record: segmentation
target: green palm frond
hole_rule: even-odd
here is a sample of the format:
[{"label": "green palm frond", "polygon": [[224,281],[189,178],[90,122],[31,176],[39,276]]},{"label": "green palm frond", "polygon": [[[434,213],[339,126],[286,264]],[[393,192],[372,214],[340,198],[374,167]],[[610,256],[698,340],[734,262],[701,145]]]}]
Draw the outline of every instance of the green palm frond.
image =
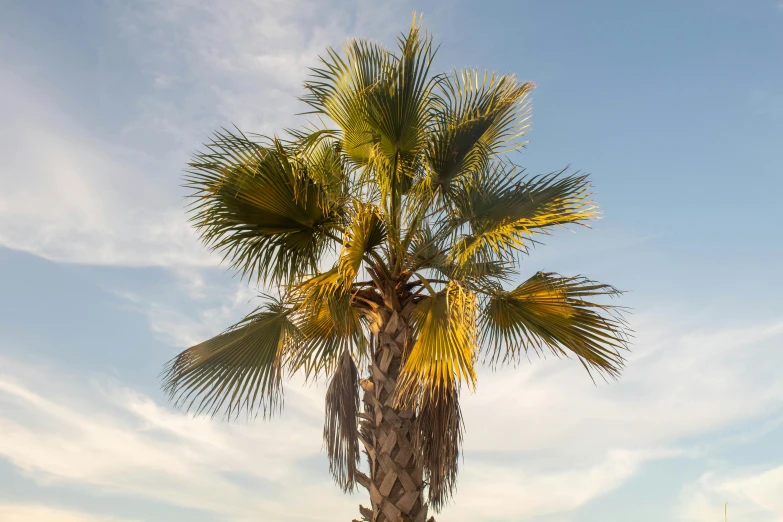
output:
[{"label": "green palm frond", "polygon": [[430,102],[430,94],[435,84],[434,79],[429,76],[429,70],[434,54],[431,37],[422,34],[420,28],[415,21],[407,35],[399,38],[399,56],[394,56],[390,69],[375,88],[369,90],[367,102],[369,122],[377,136],[377,144],[390,165],[396,162],[412,164],[416,155],[421,151],[426,142]]},{"label": "green palm frond", "polygon": [[423,226],[413,239],[409,248],[410,266],[411,271],[428,270],[433,270],[442,276],[451,279],[461,281],[471,288],[484,288],[496,286],[501,281],[508,279],[513,270],[513,264],[503,260],[488,260],[471,262],[460,264],[448,256],[443,246],[443,240],[439,241],[429,226]]},{"label": "green palm frond", "polygon": [[456,282],[451,282],[442,291],[430,296],[417,304],[412,314],[415,337],[415,341],[400,374],[398,385],[398,403],[409,405],[426,397],[436,400],[444,387],[449,388],[462,381],[472,387],[475,383],[476,377],[474,366],[476,351],[476,296]]},{"label": "green palm frond", "polygon": [[342,211],[342,201],[331,199],[324,186],[306,175],[304,168],[289,157],[278,141],[266,147],[243,136],[224,132],[216,135],[213,141],[207,145],[207,152],[198,154],[190,164],[187,186],[194,190],[191,220],[200,231],[203,241],[212,248],[221,252],[244,277],[259,277],[270,282],[293,282],[302,274],[315,269],[326,248],[334,243],[334,231],[340,226]]},{"label": "green palm frond", "polygon": [[367,98],[370,91],[381,83],[392,67],[392,57],[388,50],[375,43],[362,40],[351,40],[343,48],[344,57],[334,49],[327,49],[327,56],[321,58],[322,67],[311,69],[312,77],[304,83],[307,94],[301,99],[313,108],[314,112],[325,115],[341,128],[343,149],[351,160],[359,166],[366,166],[370,161],[376,140],[369,121]]},{"label": "green palm frond", "polygon": [[282,363],[287,350],[298,342],[299,332],[290,319],[291,309],[278,301],[273,301],[263,306],[226,331],[206,341],[185,350],[167,364],[163,371],[164,389],[177,406],[213,415],[223,411],[227,419],[236,416],[244,409],[250,415],[261,412],[265,418],[276,412],[282,406]]},{"label": "green palm frond", "polygon": [[362,40],[353,40],[343,47],[343,56],[331,48],[322,60],[322,67],[312,69],[312,77],[304,84],[308,94],[302,98],[317,113],[327,116],[341,128],[344,152],[357,166],[364,167],[375,179],[384,198],[393,192],[404,193],[410,185],[420,152],[426,144],[431,93],[436,81],[429,74],[429,68],[434,54],[431,37],[422,35],[419,27],[415,22],[407,35],[399,39],[399,56],[378,45]]},{"label": "green palm frond", "polygon": [[518,139],[527,131],[529,115],[527,97],[534,87],[532,82],[520,83],[514,76],[483,73],[473,70],[464,70],[446,76],[438,83],[440,94],[436,99],[433,110],[435,123],[426,156],[434,185],[447,193],[451,191],[451,181],[464,172],[478,172],[484,170],[492,155],[513,150],[522,146]]},{"label": "green palm frond", "polygon": [[529,245],[536,243],[534,235],[547,233],[551,227],[565,225],[570,223],[581,224],[597,216],[597,211],[590,198],[588,175],[567,174],[563,171],[525,179],[517,170],[502,166],[498,166],[488,172],[482,173],[473,185],[461,194],[456,205],[457,213],[455,229],[468,225],[470,229],[456,241],[452,251],[455,262],[461,265],[499,259],[507,259],[516,252],[528,252]]},{"label": "green palm frond", "polygon": [[292,299],[295,303],[295,311],[291,319],[301,334],[295,350],[291,350],[288,360],[288,366],[293,371],[302,371],[309,377],[333,370],[342,351],[346,349],[358,359],[366,358],[367,341],[364,324],[358,308],[352,305],[352,297],[349,289],[345,288],[338,270],[334,268],[307,280],[292,289]]},{"label": "green palm frond", "polygon": [[343,155],[340,141],[330,137],[329,131],[323,131],[327,132],[321,138],[310,143],[296,143],[300,148],[294,149],[298,159],[298,163],[310,179],[324,188],[327,200],[333,202],[341,202],[341,199],[345,199],[351,188],[349,184],[351,179],[348,174],[349,170]]},{"label": "green palm frond", "polygon": [[378,208],[371,204],[355,203],[351,224],[347,227],[344,237],[343,245],[338,262],[338,272],[344,284],[348,287],[352,284],[366,255],[382,244],[386,238],[386,227],[379,212]]},{"label": "green palm frond", "polygon": [[489,298],[481,317],[482,344],[491,363],[518,361],[520,355],[532,350],[539,352],[545,348],[559,356],[576,355],[588,370],[593,369],[611,376],[618,376],[624,362],[620,350],[627,348],[629,331],[619,308],[594,302],[588,299],[604,296],[616,296],[621,293],[612,286],[596,283],[583,277],[562,277],[556,274],[539,272],[511,291],[495,291]]},{"label": "green palm frond", "polygon": [[330,464],[330,471],[336,483],[341,486],[344,492],[354,491],[356,483],[356,474],[360,460],[360,451],[358,434],[359,393],[358,370],[349,351],[344,349],[335,371],[332,376],[327,390],[325,402],[325,422],[323,436]]}]

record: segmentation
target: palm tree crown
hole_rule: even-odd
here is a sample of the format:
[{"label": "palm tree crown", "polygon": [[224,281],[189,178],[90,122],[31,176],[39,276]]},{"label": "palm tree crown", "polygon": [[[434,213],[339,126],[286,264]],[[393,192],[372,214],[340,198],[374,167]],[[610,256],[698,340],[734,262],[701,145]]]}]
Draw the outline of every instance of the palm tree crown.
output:
[{"label": "palm tree crown", "polygon": [[[265,287],[265,303],[230,329],[179,354],[164,369],[164,384],[176,405],[233,418],[241,412],[268,416],[281,409],[283,374],[297,373],[328,380],[324,437],[334,478],[347,492],[359,484],[369,489],[373,508],[361,508],[365,520],[425,520],[427,504],[438,510],[454,491],[462,433],[459,389],[476,387],[476,364],[514,364],[531,351],[574,356],[590,371],[613,377],[621,370],[629,333],[618,308],[601,303],[600,297],[619,294],[615,288],[586,279],[541,272],[514,286],[519,263],[541,236],[559,225],[583,224],[597,216],[586,175],[564,171],[531,177],[506,157],[519,148],[528,125],[528,96],[534,85],[512,77],[468,70],[432,75],[433,43],[415,19],[410,31],[399,38],[396,53],[369,40],[350,40],[340,52],[330,49],[305,84],[304,101],[317,116],[317,123],[272,139],[223,129],[192,159],[186,180],[193,193],[192,220],[207,245],[216,250],[244,277]],[[359,469],[361,444],[370,463],[370,477]]]}]

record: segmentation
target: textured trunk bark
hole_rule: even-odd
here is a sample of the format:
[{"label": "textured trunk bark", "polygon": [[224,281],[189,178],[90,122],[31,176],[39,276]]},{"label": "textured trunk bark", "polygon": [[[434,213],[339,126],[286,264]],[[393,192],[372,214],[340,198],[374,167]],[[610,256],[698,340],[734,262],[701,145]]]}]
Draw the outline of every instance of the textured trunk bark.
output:
[{"label": "textured trunk bark", "polygon": [[361,433],[370,465],[370,475],[367,486],[369,490],[372,509],[361,508],[364,519],[373,522],[427,522],[427,506],[424,494],[423,471],[414,454],[413,442],[415,425],[414,411],[394,408],[394,392],[402,364],[403,353],[410,340],[410,329],[405,314],[390,310],[380,310],[372,326],[373,340],[373,354],[369,380],[363,381],[365,413],[362,420]]}]

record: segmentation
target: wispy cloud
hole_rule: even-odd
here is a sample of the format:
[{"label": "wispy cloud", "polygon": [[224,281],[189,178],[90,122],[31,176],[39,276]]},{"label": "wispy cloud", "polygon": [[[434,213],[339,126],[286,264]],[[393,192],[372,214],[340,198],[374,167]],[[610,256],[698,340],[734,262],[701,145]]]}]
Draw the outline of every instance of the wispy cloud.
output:
[{"label": "wispy cloud", "polygon": [[[246,282],[235,279],[228,281],[213,278],[215,271],[205,270],[189,267],[177,267],[168,272],[173,275],[174,285],[161,289],[153,289],[153,293],[123,287],[111,289],[112,293],[124,299],[129,305],[130,309],[146,317],[150,330],[159,340],[170,346],[182,348],[194,345],[222,331],[242,318],[260,304],[259,291],[249,286]],[[188,308],[184,310],[179,296],[186,295],[190,301]]]},{"label": "wispy cloud", "polygon": [[[133,76],[147,83],[120,100],[111,92],[112,106],[125,107],[114,126],[96,133],[86,115],[74,112],[60,92],[43,83],[37,85],[10,68],[1,76],[0,133],[6,152],[0,162],[0,245],[33,253],[52,260],[96,264],[178,266],[214,265],[217,258],[204,253],[184,217],[180,175],[191,152],[216,128],[237,124],[245,130],[269,134],[297,124],[293,115],[303,109],[296,99],[307,71],[327,45],[338,45],[349,35],[368,34],[387,39],[403,26],[411,10],[405,2],[382,7],[352,1],[335,6],[313,1],[250,2],[234,0],[214,4],[192,1],[153,1],[105,5],[105,17],[117,40],[112,44],[130,46],[133,56]],[[59,82],[81,81],[63,77]]]},{"label": "wispy cloud", "polygon": [[493,464],[468,457],[460,482],[460,494],[454,506],[445,511],[444,518],[466,522],[476,520],[522,520],[534,517],[570,513],[592,500],[609,492],[621,485],[637,473],[643,464],[651,460],[673,457],[678,453],[670,450],[646,451],[613,450],[596,458],[593,465],[572,464],[558,469],[535,469],[525,465]]},{"label": "wispy cloud", "polygon": [[[145,395],[112,383],[94,382],[85,389],[72,389],[64,376],[4,359],[0,385],[0,403],[7,414],[0,421],[0,454],[30,477],[42,481],[87,486],[103,493],[115,492],[216,513],[239,520],[320,520],[317,506],[348,518],[354,504],[333,489],[325,468],[313,476],[300,470],[310,458],[320,455],[322,399],[318,390],[292,386],[288,395],[288,410],[284,420],[264,426],[227,425],[200,418],[196,419],[162,408]],[[282,486],[294,482],[299,486],[293,489]],[[307,504],[297,498],[308,498]]]},{"label": "wispy cloud", "polygon": [[[783,406],[783,382],[778,372],[762,370],[761,366],[779,367],[783,323],[772,323],[685,335],[664,327],[674,322],[648,319],[624,379],[615,384],[594,386],[575,362],[541,361],[515,370],[481,374],[479,392],[463,397],[467,433],[465,459],[457,496],[442,516],[453,521],[518,519],[569,513],[622,485],[651,460],[698,457],[705,449],[697,441],[746,420],[771,416]],[[320,445],[323,405],[323,387],[302,388],[297,381],[287,387],[286,413],[280,419],[253,425],[227,425],[170,411],[145,395],[121,385],[94,379],[80,386],[54,370],[3,359],[0,381],[0,402],[5,413],[0,423],[0,454],[27,475],[51,483],[75,484],[217,513],[230,519],[249,520],[262,515],[269,520],[317,520],[325,510],[350,520],[358,500],[344,497],[330,482]],[[758,481],[705,479],[690,505],[683,508],[684,520],[698,509],[697,500],[729,487],[769,510],[777,504],[762,492],[774,490],[779,471],[771,471]],[[751,497],[751,490],[760,492],[760,498]]]},{"label": "wispy cloud", "polygon": [[22,504],[0,503],[0,519],[4,522],[121,522],[140,522],[127,519],[103,515],[99,515],[67,509],[62,509],[49,506],[30,504]]},{"label": "wispy cloud", "polygon": [[[637,318],[639,333],[624,376],[617,383],[593,385],[577,363],[557,360],[538,361],[515,370],[479,374],[479,388],[475,395],[467,395],[462,399],[466,429],[466,460],[456,504],[446,512],[450,519],[465,514],[497,513],[497,519],[518,519],[571,511],[619,486],[637,473],[647,461],[674,458],[698,458],[710,449],[698,442],[751,419],[775,416],[783,405],[783,378],[776,372],[764,370],[783,363],[779,347],[783,332],[783,323],[779,322],[732,328],[701,330],[694,322],[665,316]],[[563,483],[583,485],[579,487],[555,487]],[[510,505],[503,498],[524,499]]]},{"label": "wispy cloud", "polygon": [[[467,431],[465,443],[466,455],[458,496],[444,516],[457,521],[491,513],[521,518],[565,512],[579,507],[625,482],[649,461],[667,458],[700,458],[728,444],[743,442],[713,437],[724,429],[754,419],[774,417],[783,405],[783,377],[769,369],[783,362],[778,346],[783,334],[783,321],[747,325],[727,326],[718,330],[694,317],[666,313],[637,316],[633,320],[639,333],[621,381],[594,385],[577,362],[550,358],[499,371],[480,370],[478,392],[463,395],[463,411]],[[197,315],[183,313],[176,315],[159,314],[157,305],[139,298],[140,310],[147,310],[150,328],[160,336],[167,331],[185,334],[199,331],[203,341],[205,317],[215,318],[214,324],[239,318],[239,309],[247,304],[229,293],[211,294]],[[550,486],[564,480],[573,483],[585,480],[585,487],[561,489]],[[504,494],[517,499],[524,491],[525,501],[507,505]],[[749,432],[744,438],[758,436]]]},{"label": "wispy cloud", "polygon": [[698,522],[718,517],[724,502],[729,503],[732,520],[752,520],[756,522],[783,522],[783,465],[759,470],[745,470],[727,474],[709,473],[702,475],[698,481],[683,488],[680,510],[681,519],[688,522]]},{"label": "wispy cloud", "polygon": [[[695,436],[730,425],[738,421],[774,412],[783,402],[783,378],[764,369],[783,359],[777,347],[783,335],[783,323],[777,322],[745,327],[699,330],[699,322],[687,322],[664,315],[635,319],[639,333],[622,379],[615,383],[593,385],[578,363],[558,360],[534,361],[529,367],[480,374],[477,394],[465,397],[467,425],[493,426],[493,430],[475,436],[468,432],[466,441],[470,448],[482,451],[500,451],[512,449],[537,452],[555,448],[576,458],[599,449],[660,447],[683,437]],[[513,396],[514,414],[497,416],[495,405],[507,400]],[[582,435],[574,440],[574,432]]]}]

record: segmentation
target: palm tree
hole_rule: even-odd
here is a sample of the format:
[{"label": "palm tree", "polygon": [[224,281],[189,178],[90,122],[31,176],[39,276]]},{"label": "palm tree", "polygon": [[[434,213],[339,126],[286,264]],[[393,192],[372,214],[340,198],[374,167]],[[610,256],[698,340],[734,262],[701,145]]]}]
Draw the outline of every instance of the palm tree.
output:
[{"label": "palm tree", "polygon": [[[531,177],[505,157],[524,145],[520,140],[528,127],[528,95],[534,85],[509,76],[467,70],[444,74],[429,74],[435,49],[415,18],[409,33],[399,36],[397,53],[368,40],[350,40],[340,52],[330,49],[305,84],[305,101],[318,122],[272,139],[223,129],[189,165],[187,184],[193,191],[191,219],[207,245],[219,251],[241,276],[264,287],[266,303],[226,331],[177,355],[164,369],[164,386],[176,406],[233,418],[240,414],[270,416],[281,409],[283,375],[301,371],[308,379],[327,379],[324,438],[333,478],[347,492],[360,485],[369,491],[371,508],[359,507],[364,521],[426,521],[429,507],[438,512],[455,490],[463,430],[459,400],[461,388],[474,389],[478,362],[494,367],[516,363],[531,351],[575,356],[589,371],[614,378],[620,373],[629,332],[618,308],[600,302],[619,291],[584,278],[539,271],[517,286],[511,284],[519,263],[540,237],[559,225],[584,224],[597,215],[586,175],[563,171]],[[370,462],[367,474],[360,469],[360,447]]]}]

